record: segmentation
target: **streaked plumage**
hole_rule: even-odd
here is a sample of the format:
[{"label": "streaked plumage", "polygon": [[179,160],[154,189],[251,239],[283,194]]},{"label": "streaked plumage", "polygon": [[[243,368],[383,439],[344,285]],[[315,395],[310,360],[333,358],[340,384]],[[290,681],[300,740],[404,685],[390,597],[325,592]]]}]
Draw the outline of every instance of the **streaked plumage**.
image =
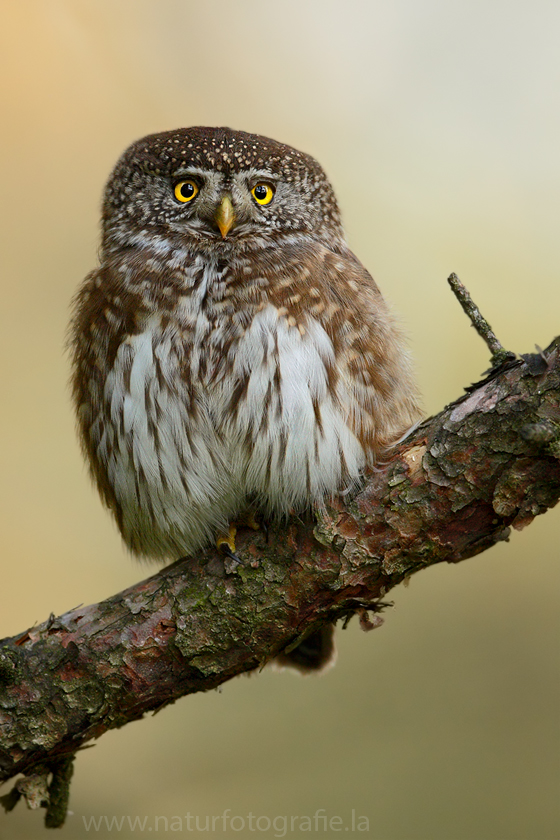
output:
[{"label": "streaked plumage", "polygon": [[[81,440],[102,497],[115,516],[126,544],[138,555],[171,560],[201,548],[250,506],[268,517],[309,508],[350,485],[419,417],[416,391],[403,338],[373,280],[345,243],[337,203],[329,181],[315,159],[273,140],[228,129],[189,128],[148,136],[129,147],[108,180],[103,207],[103,237],[100,267],[87,277],[76,298],[71,340],[74,364],[73,389]],[[236,218],[224,236],[216,217],[226,195]],[[260,182],[272,186],[274,199],[262,207],[250,192]],[[173,190],[187,179],[199,193],[181,203]]]}]

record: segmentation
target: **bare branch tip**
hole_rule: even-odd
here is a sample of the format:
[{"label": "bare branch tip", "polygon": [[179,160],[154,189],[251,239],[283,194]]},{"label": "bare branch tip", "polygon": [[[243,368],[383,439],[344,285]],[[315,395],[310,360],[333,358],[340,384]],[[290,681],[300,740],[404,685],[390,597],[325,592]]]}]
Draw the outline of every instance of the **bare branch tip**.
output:
[{"label": "bare branch tip", "polygon": [[516,355],[511,351],[506,350],[501,344],[488,323],[474,302],[469,292],[457,276],[453,271],[448,278],[448,282],[452,290],[464,311],[471,321],[472,325],[483,339],[491,352],[492,367],[497,367],[508,361],[515,359]]}]

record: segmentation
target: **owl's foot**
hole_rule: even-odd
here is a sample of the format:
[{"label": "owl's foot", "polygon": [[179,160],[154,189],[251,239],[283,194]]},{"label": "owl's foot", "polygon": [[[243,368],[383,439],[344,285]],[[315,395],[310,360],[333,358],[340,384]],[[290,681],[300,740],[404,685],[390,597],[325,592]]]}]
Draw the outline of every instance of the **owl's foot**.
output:
[{"label": "owl's foot", "polygon": [[236,562],[237,563],[241,562],[236,553],[235,539],[238,527],[248,527],[254,530],[263,530],[268,543],[268,529],[266,524],[257,522],[253,512],[249,510],[241,517],[229,524],[228,530],[227,534],[219,534],[216,540],[216,546],[220,552]]},{"label": "owl's foot", "polygon": [[219,534],[216,540],[216,546],[220,552],[236,562],[237,563],[241,562],[239,558],[236,554],[235,538],[237,531],[237,523],[230,523],[227,534]]},{"label": "owl's foot", "polygon": [[[257,521],[253,512],[249,510],[244,516],[244,517],[236,522],[237,527],[238,526],[242,525],[248,527],[254,530],[260,530],[264,526]],[[267,531],[266,526],[263,530]]]},{"label": "owl's foot", "polygon": [[264,520],[260,521],[256,519],[254,512],[252,510],[248,510],[241,519],[238,519],[235,523],[237,527],[242,527],[240,526],[248,527],[254,530],[259,530],[263,531],[266,543],[268,543],[269,533],[267,524]]}]

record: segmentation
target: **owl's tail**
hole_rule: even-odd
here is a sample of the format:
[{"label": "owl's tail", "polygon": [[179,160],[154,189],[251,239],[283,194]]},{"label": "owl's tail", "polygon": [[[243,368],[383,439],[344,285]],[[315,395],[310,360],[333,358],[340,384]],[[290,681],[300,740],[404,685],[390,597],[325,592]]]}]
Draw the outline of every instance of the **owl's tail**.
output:
[{"label": "owl's tail", "polygon": [[334,642],[334,626],[329,624],[313,632],[308,636],[295,648],[288,653],[282,653],[276,657],[275,661],[278,665],[292,667],[305,674],[325,670],[334,664],[336,657],[336,648]]}]

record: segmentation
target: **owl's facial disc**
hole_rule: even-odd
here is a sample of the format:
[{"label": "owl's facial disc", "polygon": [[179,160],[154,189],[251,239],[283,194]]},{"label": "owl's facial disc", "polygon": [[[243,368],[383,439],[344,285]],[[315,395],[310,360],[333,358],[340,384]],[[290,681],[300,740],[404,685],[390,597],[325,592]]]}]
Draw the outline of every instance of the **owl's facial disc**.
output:
[{"label": "owl's facial disc", "polygon": [[103,209],[103,247],[108,253],[123,246],[144,248],[148,242],[157,243],[157,248],[171,251],[178,248],[207,253],[214,249],[227,254],[261,249],[271,243],[278,244],[278,237],[315,236],[328,242],[344,239],[336,199],[326,175],[314,159],[290,147],[266,138],[224,128],[191,127],[148,136],[132,144],[121,157],[106,187]]},{"label": "owl's facial disc", "polygon": [[163,177],[155,183],[166,187],[167,199],[172,198],[173,206],[178,212],[170,211],[166,220],[174,232],[187,240],[192,236],[197,243],[209,243],[227,239],[228,247],[241,243],[246,247],[256,235],[262,235],[267,230],[281,228],[282,210],[277,214],[271,206],[279,189],[284,201],[284,205],[289,208],[293,190],[271,171],[265,168],[248,167],[232,172],[224,172],[221,168],[211,169],[207,167],[189,166],[175,170],[170,179]]},{"label": "owl's facial disc", "polygon": [[231,199],[229,195],[224,195],[221,200],[217,208],[214,218],[219,229],[223,239],[225,239],[228,233],[235,223],[236,218],[234,208]]}]

